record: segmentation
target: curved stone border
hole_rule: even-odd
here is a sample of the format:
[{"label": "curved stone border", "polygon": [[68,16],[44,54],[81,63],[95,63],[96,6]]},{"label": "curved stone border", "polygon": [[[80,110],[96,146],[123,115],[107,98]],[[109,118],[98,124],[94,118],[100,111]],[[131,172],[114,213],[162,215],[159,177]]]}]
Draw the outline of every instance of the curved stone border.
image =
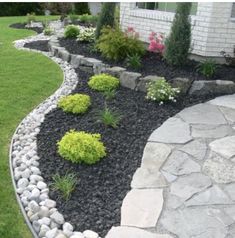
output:
[{"label": "curved stone border", "polygon": [[49,97],[23,119],[17,128],[12,138],[9,154],[10,160],[10,167],[13,184],[16,192],[16,197],[26,221],[32,233],[35,238],[89,238],[99,238],[98,234],[90,230],[87,230],[82,233],[74,231],[72,225],[64,220],[63,215],[56,210],[56,202],[48,198],[49,190],[47,184],[43,182],[43,178],[39,169],[38,168],[39,163],[37,153],[36,137],[40,130],[39,127],[44,120],[44,116],[56,107],[59,98],[70,93],[76,87],[78,79],[74,69],[66,62],[53,56],[49,53],[24,48],[24,44],[28,42],[40,40],[48,40],[49,38],[41,34],[21,40],[15,42],[15,48],[39,52],[50,58],[62,68],[64,75],[64,79],[62,84],[58,90],[53,95]]},{"label": "curved stone border", "polygon": [[229,238],[235,237],[235,123],[235,94],[226,96],[218,97],[211,101],[186,108],[166,121],[151,134],[145,147],[140,168],[134,174],[131,184],[132,189],[124,199],[121,210],[121,227],[112,227],[106,238],[133,238],[137,237],[146,238],[171,238],[175,237],[184,238],[194,237],[201,238]]}]

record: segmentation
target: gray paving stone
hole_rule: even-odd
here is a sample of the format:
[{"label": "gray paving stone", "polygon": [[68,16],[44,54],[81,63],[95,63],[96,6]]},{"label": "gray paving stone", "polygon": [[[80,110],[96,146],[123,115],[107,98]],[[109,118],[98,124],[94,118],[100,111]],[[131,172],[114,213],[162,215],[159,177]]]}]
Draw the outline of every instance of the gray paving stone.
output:
[{"label": "gray paving stone", "polygon": [[157,188],[166,187],[168,183],[167,182],[164,176],[160,173],[158,169],[144,168],[146,167],[141,167],[137,169],[134,175],[131,183],[131,187],[134,188],[138,189],[145,188]]},{"label": "gray paving stone", "polygon": [[203,209],[186,208],[179,210],[166,210],[161,217],[160,222],[164,228],[181,238],[226,238],[227,232],[227,226],[233,223],[233,220],[224,212],[218,209],[207,208]]},{"label": "gray paving stone", "polygon": [[159,143],[156,143],[148,142],[145,147],[144,149],[141,166],[147,168],[149,168],[159,170],[162,165],[168,157],[171,152],[171,147],[167,145]]},{"label": "gray paving stone", "polygon": [[235,222],[235,206],[230,206],[226,208],[224,208],[225,213],[228,214]]},{"label": "gray paving stone", "polygon": [[121,227],[112,227],[110,231],[108,233],[106,237],[107,238],[171,238],[173,237],[167,234],[157,234],[146,231],[138,228],[132,227],[125,227],[119,226]]},{"label": "gray paving stone", "polygon": [[162,210],[163,202],[163,189],[132,189],[126,196],[123,202],[121,209],[121,226],[132,226],[142,228],[155,227]]},{"label": "gray paving stone", "polygon": [[207,150],[207,146],[206,142],[200,139],[196,139],[188,143],[179,149],[180,150],[185,152],[193,156],[194,158],[195,159],[200,160],[204,160]]},{"label": "gray paving stone", "polygon": [[235,154],[235,136],[228,136],[214,141],[209,144],[210,147],[212,151],[213,151],[228,159],[234,156]]},{"label": "gray paving stone", "polygon": [[156,142],[168,143],[179,144],[184,144],[192,140],[192,138],[190,134],[190,129],[188,124],[183,121],[179,118],[171,117],[173,118],[170,118],[166,121],[157,129],[150,135],[149,140],[149,141]]},{"label": "gray paving stone", "polygon": [[219,106],[228,107],[234,109],[235,109],[235,95],[233,94],[234,95],[229,95],[218,97],[208,102],[211,104]]},{"label": "gray paving stone", "polygon": [[198,104],[194,106],[186,108],[179,113],[178,114],[182,119],[188,123],[193,124],[199,124],[216,125],[225,124],[227,123],[223,115],[220,111],[216,106],[209,104],[205,103],[203,104]]},{"label": "gray paving stone", "polygon": [[225,107],[219,107],[219,109],[220,109],[227,120],[229,122],[233,124],[234,122],[235,124],[235,110],[231,108]]},{"label": "gray paving stone", "polygon": [[194,173],[183,177],[179,177],[177,180],[172,183],[170,189],[170,193],[184,200],[184,201],[190,198],[195,194],[199,192],[204,190],[210,186],[211,186],[211,181],[209,177],[204,175],[200,173]]},{"label": "gray paving stone", "polygon": [[187,154],[181,151],[174,151],[169,157],[168,159],[162,168],[163,171],[167,171],[166,172],[177,176],[182,175],[190,174],[194,172],[200,172],[201,170],[201,166],[191,159],[191,157]]},{"label": "gray paving stone", "polygon": [[198,194],[197,194],[187,201],[185,202],[186,206],[193,206],[210,205],[220,205],[231,204],[232,202],[232,201],[220,187],[216,185],[214,185],[206,190]]},{"label": "gray paving stone", "polygon": [[192,130],[192,137],[197,138],[211,138],[215,139],[224,137],[230,135],[230,134],[232,130],[230,126],[226,125],[207,125],[199,124],[195,124],[191,126]]},{"label": "gray paving stone", "polygon": [[234,202],[235,200],[235,183],[232,183],[224,186],[224,190],[230,197]]}]

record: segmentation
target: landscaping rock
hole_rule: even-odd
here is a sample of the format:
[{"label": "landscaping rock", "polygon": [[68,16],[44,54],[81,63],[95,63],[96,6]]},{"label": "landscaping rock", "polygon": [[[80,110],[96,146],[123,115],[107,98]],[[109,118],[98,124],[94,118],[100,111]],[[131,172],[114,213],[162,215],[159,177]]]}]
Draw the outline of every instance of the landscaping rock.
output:
[{"label": "landscaping rock", "polygon": [[121,67],[115,66],[116,67],[106,68],[104,69],[104,73],[106,73],[118,78],[120,78],[121,74],[127,69]]},{"label": "landscaping rock", "polygon": [[97,238],[100,236],[95,232],[90,230],[86,230],[83,232],[84,238]]},{"label": "landscaping rock", "polygon": [[56,237],[58,233],[58,229],[56,228],[53,229],[46,232],[46,238],[56,238]]},{"label": "landscaping rock", "polygon": [[46,199],[45,202],[45,206],[50,209],[56,207],[56,202],[50,199]]},{"label": "landscaping rock", "polygon": [[120,80],[121,86],[129,88],[133,90],[136,88],[138,81],[139,77],[141,77],[141,74],[139,73],[125,71],[123,72],[122,72],[120,76]]},{"label": "landscaping rock", "polygon": [[159,217],[162,210],[163,202],[163,189],[132,189],[126,196],[123,202],[121,210],[121,226],[131,226],[143,228],[151,227],[155,227]]},{"label": "landscaping rock", "polygon": [[45,225],[42,225],[40,229],[39,236],[40,238],[45,237],[46,233],[51,229],[47,226]]},{"label": "landscaping rock", "polygon": [[34,213],[35,213],[39,212],[40,208],[37,202],[33,201],[29,202],[28,206],[30,210]]},{"label": "landscaping rock", "polygon": [[81,61],[82,57],[83,58],[85,57],[81,55],[77,55],[71,54],[71,59],[70,64],[75,68],[76,68],[80,65]]},{"label": "landscaping rock", "polygon": [[84,238],[84,235],[80,232],[74,232],[72,236],[69,238]]},{"label": "landscaping rock", "polygon": [[182,95],[186,95],[188,92],[192,84],[192,81],[194,80],[187,78],[181,78],[177,77],[179,78],[174,78],[170,81],[170,85],[171,84],[173,88],[179,88],[180,90],[180,94]]},{"label": "landscaping rock", "polygon": [[64,224],[64,218],[62,214],[57,211],[55,211],[51,216],[50,214],[50,219],[51,217],[52,221],[56,222],[56,223],[61,225]]},{"label": "landscaping rock", "polygon": [[69,52],[64,49],[59,49],[58,52],[58,57],[62,59],[64,61],[69,62],[71,57]]},{"label": "landscaping rock", "polygon": [[138,91],[147,92],[147,90],[146,86],[149,82],[153,82],[159,80],[159,77],[155,75],[148,75],[148,76],[141,78],[140,78],[138,83],[137,88]]}]

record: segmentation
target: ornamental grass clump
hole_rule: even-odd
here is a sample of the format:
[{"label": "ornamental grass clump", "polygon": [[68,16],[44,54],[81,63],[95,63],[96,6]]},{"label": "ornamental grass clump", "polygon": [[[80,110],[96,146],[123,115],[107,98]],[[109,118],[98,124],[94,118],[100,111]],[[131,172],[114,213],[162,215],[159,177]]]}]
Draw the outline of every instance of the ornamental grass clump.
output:
[{"label": "ornamental grass clump", "polygon": [[217,66],[215,61],[211,59],[207,59],[203,62],[200,62],[197,67],[197,71],[201,73],[203,75],[208,78],[210,78],[214,76],[218,67],[219,66]]},{"label": "ornamental grass clump", "polygon": [[65,159],[70,161],[74,163],[81,163],[83,162],[87,164],[93,164],[97,162],[102,158],[106,156],[106,149],[104,145],[100,140],[101,140],[101,135],[99,134],[93,134],[87,133],[83,131],[77,131],[71,130],[65,134],[61,140],[57,143],[58,147],[58,153]]},{"label": "ornamental grass clump", "polygon": [[88,109],[91,104],[91,100],[89,95],[81,94],[73,94],[75,95],[71,95],[64,97],[63,97],[59,100],[58,105],[64,112],[70,112],[76,114],[84,114]]},{"label": "ornamental grass clump", "polygon": [[67,38],[75,38],[79,35],[80,31],[80,30],[77,26],[73,25],[69,25],[65,28],[64,37]]},{"label": "ornamental grass clump", "polygon": [[102,92],[109,91],[117,89],[120,83],[118,79],[117,78],[107,74],[99,74],[91,77],[88,83],[89,87],[94,90],[100,91]]},{"label": "ornamental grass clump", "polygon": [[159,77],[159,79],[155,81],[149,82],[147,85],[147,94],[146,98],[151,100],[159,102],[159,105],[161,105],[166,101],[171,101],[176,102],[176,98],[180,91],[178,88],[172,88],[172,87],[163,77]]}]

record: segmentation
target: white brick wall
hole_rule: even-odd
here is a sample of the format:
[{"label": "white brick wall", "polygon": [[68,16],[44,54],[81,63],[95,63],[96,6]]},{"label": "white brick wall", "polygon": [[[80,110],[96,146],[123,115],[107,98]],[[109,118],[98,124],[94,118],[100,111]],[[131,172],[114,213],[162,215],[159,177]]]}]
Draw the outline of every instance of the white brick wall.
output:
[{"label": "white brick wall", "polygon": [[[232,6],[232,2],[225,2],[221,3],[217,2],[207,2],[209,3],[199,2],[196,15],[191,17],[192,21],[192,53],[197,55],[206,56],[221,57],[220,53],[223,49],[233,57],[233,53],[235,44],[235,21],[232,21],[231,16]],[[165,33],[166,37],[169,33],[174,16],[174,13],[151,10],[137,9],[135,3],[122,2],[120,5],[120,20],[122,29],[126,29],[128,26],[132,26],[136,31],[140,33],[140,39],[148,43],[148,37],[151,32],[152,31]]]}]

